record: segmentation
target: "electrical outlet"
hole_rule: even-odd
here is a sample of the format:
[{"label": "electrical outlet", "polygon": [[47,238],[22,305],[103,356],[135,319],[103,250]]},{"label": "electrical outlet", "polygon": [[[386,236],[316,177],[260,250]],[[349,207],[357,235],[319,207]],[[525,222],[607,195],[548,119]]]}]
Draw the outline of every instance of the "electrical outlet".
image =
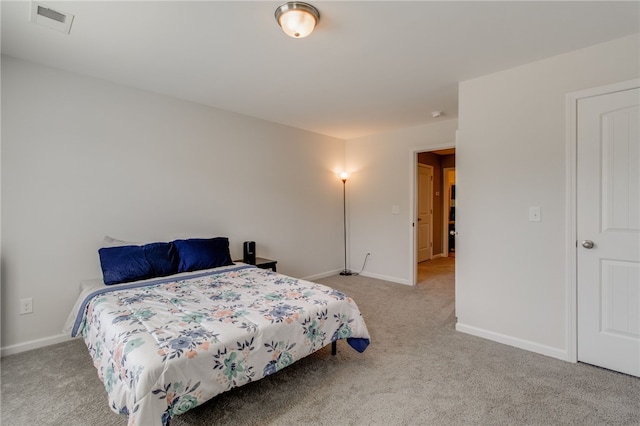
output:
[{"label": "electrical outlet", "polygon": [[33,312],[33,303],[32,298],[28,298],[24,299],[20,299],[20,314],[29,314]]}]

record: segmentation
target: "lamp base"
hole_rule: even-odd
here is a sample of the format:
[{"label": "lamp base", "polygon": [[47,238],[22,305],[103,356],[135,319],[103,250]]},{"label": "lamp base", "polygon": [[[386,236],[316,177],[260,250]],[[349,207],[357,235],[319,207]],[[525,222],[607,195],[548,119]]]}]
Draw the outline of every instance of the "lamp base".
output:
[{"label": "lamp base", "polygon": [[351,271],[347,269],[345,269],[340,272],[340,275],[345,276],[351,276],[355,274]]}]

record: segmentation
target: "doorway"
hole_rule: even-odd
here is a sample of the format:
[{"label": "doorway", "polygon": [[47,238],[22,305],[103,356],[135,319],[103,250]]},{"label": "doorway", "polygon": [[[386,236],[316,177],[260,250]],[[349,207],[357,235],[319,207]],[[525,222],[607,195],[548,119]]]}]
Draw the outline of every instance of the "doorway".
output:
[{"label": "doorway", "polygon": [[[427,149],[414,152],[414,185],[413,204],[414,208],[413,247],[413,262],[414,268],[413,285],[424,282],[434,267],[449,265],[448,269],[453,273],[454,254],[455,246],[454,236],[449,234],[450,228],[455,222],[455,147],[438,147],[434,149]],[[425,183],[429,186],[431,195],[428,200],[421,199],[426,192],[421,190]],[[431,177],[425,178],[425,169],[432,169]],[[425,237],[430,236],[429,246],[425,246]],[[429,220],[431,224],[425,228],[425,220]]]}]

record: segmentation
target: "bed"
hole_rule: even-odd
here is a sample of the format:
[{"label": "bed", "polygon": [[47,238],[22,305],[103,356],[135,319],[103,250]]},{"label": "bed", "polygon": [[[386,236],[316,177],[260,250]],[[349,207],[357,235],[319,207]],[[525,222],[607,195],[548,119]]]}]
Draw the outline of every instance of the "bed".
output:
[{"label": "bed", "polygon": [[[129,416],[128,425],[168,425],[174,416],[181,414],[230,389],[261,379],[342,338],[357,352],[363,352],[369,344],[370,338],[364,321],[355,302],[343,293],[329,287],[243,264],[233,264],[228,257],[228,241],[223,265],[200,269],[200,265],[168,270],[173,274],[157,276],[158,268],[141,275],[142,279],[105,283],[109,281],[109,262],[101,257],[104,279],[81,283],[81,293],[65,326],[72,336],[82,336],[106,389],[112,411]],[[186,252],[176,251],[172,241],[171,260],[178,266]],[[142,255],[143,263],[153,264],[153,255]],[[117,256],[116,262],[130,261],[132,257]]]}]

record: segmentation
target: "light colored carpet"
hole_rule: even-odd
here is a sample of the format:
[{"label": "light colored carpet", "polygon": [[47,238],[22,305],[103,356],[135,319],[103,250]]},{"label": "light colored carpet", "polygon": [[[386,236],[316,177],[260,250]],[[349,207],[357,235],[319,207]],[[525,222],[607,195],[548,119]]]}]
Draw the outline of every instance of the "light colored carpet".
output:
[{"label": "light colored carpet", "polygon": [[[364,354],[358,354],[344,342],[338,342],[338,356],[332,357],[326,348],[265,379],[228,392],[175,419],[173,425],[414,425],[640,425],[640,379],[581,364],[572,364],[456,332],[454,310],[453,259],[435,259],[420,266],[428,278],[415,288],[358,276],[349,277],[333,276],[318,281],[346,292],[357,302],[369,327],[373,342]],[[82,341],[76,340],[7,357],[1,360],[1,425],[126,425],[126,417],[110,412],[106,394]]]}]

